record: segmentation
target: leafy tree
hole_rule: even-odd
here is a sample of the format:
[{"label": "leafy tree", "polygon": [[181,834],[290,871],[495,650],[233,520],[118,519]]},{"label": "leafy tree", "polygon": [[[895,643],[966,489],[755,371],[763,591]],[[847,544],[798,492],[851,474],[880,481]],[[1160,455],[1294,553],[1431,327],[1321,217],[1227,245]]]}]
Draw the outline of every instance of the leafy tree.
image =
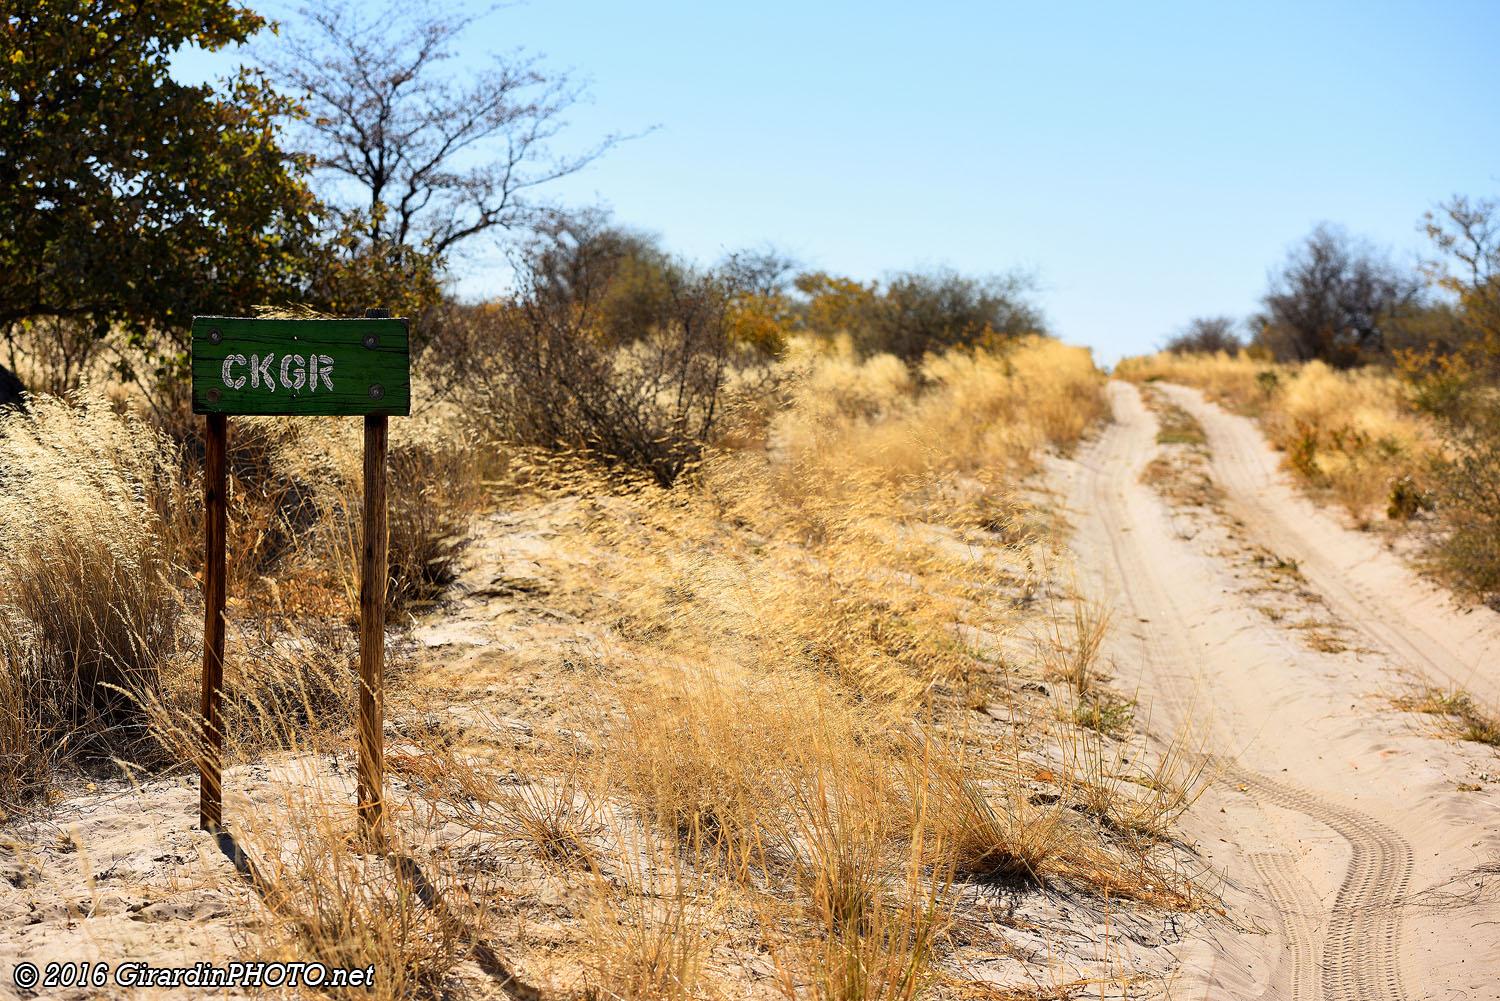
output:
[{"label": "leafy tree", "polygon": [[1167,341],[1165,350],[1182,353],[1201,353],[1210,354],[1218,352],[1237,353],[1244,345],[1238,334],[1234,332],[1235,320],[1224,316],[1197,317],[1189,321],[1186,327]]},{"label": "leafy tree", "polygon": [[1382,351],[1388,327],[1396,325],[1419,299],[1421,284],[1417,275],[1402,270],[1342,229],[1321,223],[1289,257],[1263,297],[1264,312],[1251,320],[1258,329],[1257,342],[1268,349],[1278,361],[1322,360],[1337,367],[1350,367]]},{"label": "leafy tree", "polygon": [[[298,300],[320,312],[357,317],[372,305],[390,308],[394,316],[421,318],[442,299],[441,260],[419,248],[394,243],[372,243],[347,221],[335,231],[324,234],[307,253]],[[420,343],[430,334],[423,322],[412,334]]]},{"label": "leafy tree", "polygon": [[744,250],[726,255],[718,269],[730,293],[729,322],[731,343],[772,357],[780,355],[799,322],[799,305],[790,295],[798,267],[794,258],[769,246],[760,249]]},{"label": "leafy tree", "polygon": [[227,0],[152,2],[125,0],[49,0],[8,6],[0,33],[0,267],[0,326],[39,316],[77,318],[102,334],[113,321],[123,321],[139,341],[152,331],[181,335],[195,311],[240,309],[265,300],[297,281],[316,205],[300,176],[301,164],[280,150],[273,122],[294,107],[243,70],[222,91],[176,83],[167,73],[170,54],[186,44],[213,50],[248,39],[265,22]]},{"label": "leafy tree", "polygon": [[946,270],[927,272],[905,272],[891,279],[860,345],[867,353],[888,352],[908,362],[918,362],[926,353],[1044,330],[1042,314],[1023,297],[1031,288],[1030,280],[1019,274],[974,278]]},{"label": "leafy tree", "polygon": [[512,263],[517,275],[524,275],[532,297],[545,302],[550,310],[572,310],[590,317],[587,329],[592,340],[614,348],[634,343],[655,329],[669,310],[674,288],[682,282],[686,268],[661,248],[656,236],[615,225],[604,211],[587,209],[573,212],[551,212],[535,225],[529,238],[515,248]]},{"label": "leafy tree", "polygon": [[822,336],[831,337],[844,332],[852,338],[867,327],[878,300],[878,283],[867,284],[822,272],[808,272],[798,275],[794,280],[795,289],[804,297],[803,323],[808,330]]},{"label": "leafy tree", "polygon": [[802,273],[793,282],[803,298],[801,309],[803,328],[825,338],[847,333],[856,348],[864,354],[889,353],[914,364],[927,353],[1004,339],[1045,329],[1041,313],[1024,296],[1033,287],[1029,278],[1018,273],[971,278],[948,269],[928,272],[902,272],[891,277],[883,291],[877,281],[867,284],[819,272]]}]

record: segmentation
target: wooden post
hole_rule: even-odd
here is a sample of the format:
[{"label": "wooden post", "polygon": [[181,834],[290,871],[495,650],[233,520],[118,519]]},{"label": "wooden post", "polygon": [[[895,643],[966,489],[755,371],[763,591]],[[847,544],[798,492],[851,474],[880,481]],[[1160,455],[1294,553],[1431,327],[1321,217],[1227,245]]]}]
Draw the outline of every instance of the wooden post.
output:
[{"label": "wooden post", "polygon": [[224,743],[222,705],[224,647],[226,459],[229,415],[365,416],[363,544],[361,566],[357,818],[370,844],[383,850],[383,679],[385,608],[388,572],[387,461],[388,416],[410,414],[409,324],[383,309],[369,309],[361,319],[298,319],[197,316],[192,327],[192,412],[207,415],[205,490],[205,607],[200,820],[204,829],[217,830],[222,824],[222,767]]},{"label": "wooden post", "polygon": [[222,695],[225,628],[224,611],[226,592],[225,569],[227,415],[210,413],[206,419],[206,450],[204,484],[205,533],[204,592],[205,597],[204,660],[202,679],[201,719],[202,756],[200,760],[200,827],[215,832],[222,827],[221,774],[224,739],[222,727]]},{"label": "wooden post", "polygon": [[[365,416],[363,542],[360,595],[360,662],[358,800],[357,810],[365,835],[376,845],[383,844],[383,666],[388,552],[387,479],[388,416],[381,414]],[[367,309],[366,318],[389,317],[389,309]]]}]

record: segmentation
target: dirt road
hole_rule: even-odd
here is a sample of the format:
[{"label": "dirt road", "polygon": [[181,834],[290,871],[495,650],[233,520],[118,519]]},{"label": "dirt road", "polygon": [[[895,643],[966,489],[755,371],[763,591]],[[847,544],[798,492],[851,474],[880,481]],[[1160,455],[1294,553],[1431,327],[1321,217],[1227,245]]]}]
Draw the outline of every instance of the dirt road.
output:
[{"label": "dirt road", "polygon": [[1366,535],[1345,529],[1294,493],[1252,423],[1224,413],[1182,387],[1164,387],[1169,401],[1195,415],[1207,435],[1214,502],[1173,504],[1140,477],[1164,447],[1157,443],[1157,420],[1133,385],[1110,386],[1116,422],[1081,455],[1068,488],[1081,583],[1112,600],[1117,614],[1112,656],[1118,686],[1137,680],[1156,732],[1185,728],[1214,758],[1219,776],[1194,810],[1190,830],[1224,880],[1226,908],[1242,922],[1183,954],[1174,996],[1324,999],[1500,998],[1500,757],[1490,748],[1454,740],[1432,720],[1393,709],[1390,699],[1414,687],[1414,671],[1492,698],[1500,688],[1500,618],[1487,611],[1459,613]]}]

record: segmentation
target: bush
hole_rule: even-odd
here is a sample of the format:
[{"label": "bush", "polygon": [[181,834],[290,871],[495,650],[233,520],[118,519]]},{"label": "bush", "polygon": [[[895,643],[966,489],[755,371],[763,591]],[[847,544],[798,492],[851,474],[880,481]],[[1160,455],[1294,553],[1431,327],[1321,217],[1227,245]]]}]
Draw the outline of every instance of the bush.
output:
[{"label": "bush", "polygon": [[1215,317],[1198,317],[1190,321],[1186,328],[1168,341],[1164,350],[1177,353],[1212,354],[1222,352],[1228,355],[1237,355],[1244,345],[1239,336],[1233,332],[1234,322],[1230,317],[1219,316]]},{"label": "bush", "polygon": [[1448,530],[1436,544],[1437,562],[1460,590],[1500,608],[1500,404],[1493,402],[1470,423],[1449,425],[1445,430],[1446,454],[1435,462],[1436,502]]},{"label": "bush", "polygon": [[930,272],[905,272],[891,278],[883,298],[876,300],[866,329],[853,332],[856,344],[865,354],[889,353],[909,363],[917,363],[927,354],[1043,331],[1043,320],[1038,310],[1023,298],[1031,283],[1021,274],[973,278],[948,270]]},{"label": "bush", "polygon": [[452,403],[487,421],[497,437],[512,444],[577,453],[644,471],[662,485],[670,485],[699,457],[723,414],[722,395],[732,365],[763,358],[755,348],[735,345],[737,285],[721,273],[694,270],[666,257],[644,238],[603,227],[596,218],[560,222],[525,252],[518,262],[520,289],[511,299],[470,307],[447,303],[434,324],[433,340],[423,360],[428,375]]}]

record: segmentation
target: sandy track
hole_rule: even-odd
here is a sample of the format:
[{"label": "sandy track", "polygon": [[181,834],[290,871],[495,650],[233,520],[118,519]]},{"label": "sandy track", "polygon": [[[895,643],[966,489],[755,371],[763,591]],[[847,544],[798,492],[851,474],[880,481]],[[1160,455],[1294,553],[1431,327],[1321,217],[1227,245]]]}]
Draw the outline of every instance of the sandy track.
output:
[{"label": "sandy track", "polygon": [[[1215,453],[1214,472],[1247,532],[1279,554],[1308,561],[1307,585],[1359,633],[1359,648],[1324,652],[1251,606],[1253,590],[1230,559],[1229,517],[1176,512],[1138,478],[1157,452],[1155,420],[1132,385],[1110,384],[1116,421],[1080,458],[1069,491],[1080,574],[1116,605],[1117,635],[1110,652],[1120,676],[1138,671],[1155,729],[1188,727],[1218,763],[1219,779],[1195,808],[1192,829],[1214,865],[1226,874],[1225,900],[1247,927],[1222,933],[1182,955],[1177,996],[1357,999],[1437,997],[1500,998],[1500,907],[1481,874],[1500,857],[1500,801],[1493,786],[1480,793],[1458,792],[1458,781],[1494,755],[1422,731],[1381,696],[1403,686],[1410,666],[1464,672],[1490,655],[1463,635],[1442,645],[1437,664],[1411,659],[1426,643],[1394,614],[1368,629],[1369,601],[1402,604],[1409,596],[1358,570],[1373,561],[1358,552],[1353,574],[1340,558],[1356,534],[1291,508],[1255,430],[1174,389],[1174,401],[1200,415]],[[1280,532],[1281,522],[1300,519],[1298,534]],[[1443,890],[1478,883],[1468,895]]]},{"label": "sandy track", "polygon": [[1405,665],[1437,684],[1465,689],[1491,705],[1500,706],[1500,615],[1486,608],[1457,609],[1448,593],[1418,578],[1373,535],[1345,530],[1335,518],[1298,494],[1279,467],[1279,459],[1249,419],[1227,413],[1188,387],[1164,385],[1161,389],[1199,421],[1209,439],[1214,477],[1229,493],[1233,510],[1258,537],[1270,538],[1302,564],[1303,572],[1326,598],[1385,650],[1400,657]]}]

